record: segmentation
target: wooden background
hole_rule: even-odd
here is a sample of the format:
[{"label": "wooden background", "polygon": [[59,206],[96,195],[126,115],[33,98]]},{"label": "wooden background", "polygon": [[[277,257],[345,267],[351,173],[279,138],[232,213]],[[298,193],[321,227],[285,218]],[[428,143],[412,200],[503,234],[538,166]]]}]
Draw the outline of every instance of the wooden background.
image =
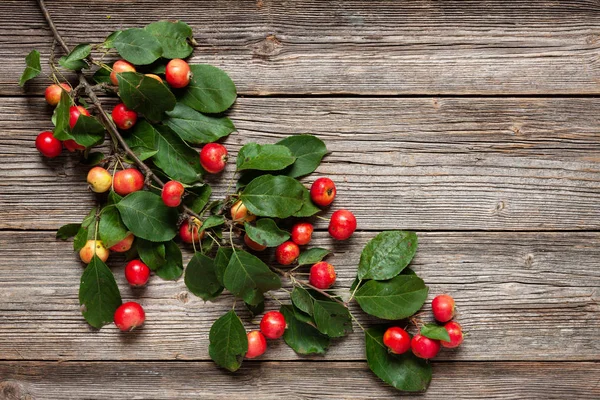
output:
[{"label": "wooden background", "polygon": [[[240,131],[225,141],[233,154],[248,141],[273,142],[289,134],[308,132],[320,136],[332,151],[315,175],[330,175],[339,186],[335,207],[347,207],[356,213],[360,230],[350,242],[333,246],[320,220],[315,243],[336,249],[332,262],[339,269],[339,287],[348,288],[353,278],[362,246],[381,229],[409,229],[418,231],[421,245],[413,266],[430,286],[432,294],[448,292],[458,301],[460,321],[469,334],[461,349],[443,352],[433,363],[434,379],[424,398],[600,399],[600,315],[598,302],[600,282],[600,26],[600,0],[545,1],[428,1],[286,0],[163,1],[47,1],[53,19],[69,44],[99,41],[115,29],[143,25],[161,18],[181,19],[191,24],[199,44],[192,62],[211,63],[229,72],[241,94],[230,115]],[[129,398],[316,398],[393,398],[399,393],[380,382],[366,367],[361,331],[334,343],[326,357],[300,357],[281,342],[273,342],[261,360],[248,362],[235,375],[216,368],[207,355],[209,325],[232,304],[228,295],[206,304],[186,291],[184,284],[152,279],[148,288],[135,292],[126,286],[120,259],[111,262],[125,300],[138,299],[148,312],[145,329],[123,336],[111,325],[98,332],[88,327],[78,311],[77,291],[82,268],[69,243],[54,240],[55,230],[65,223],[81,221],[95,198],[85,187],[85,170],[66,154],[52,161],[41,158],[33,145],[36,134],[50,128],[50,110],[41,95],[47,82],[39,78],[23,90],[17,86],[27,52],[36,47],[47,60],[53,38],[34,1],[2,0],[0,6],[0,399]],[[221,195],[229,174],[215,189]],[[373,322],[359,312],[361,323]]]}]

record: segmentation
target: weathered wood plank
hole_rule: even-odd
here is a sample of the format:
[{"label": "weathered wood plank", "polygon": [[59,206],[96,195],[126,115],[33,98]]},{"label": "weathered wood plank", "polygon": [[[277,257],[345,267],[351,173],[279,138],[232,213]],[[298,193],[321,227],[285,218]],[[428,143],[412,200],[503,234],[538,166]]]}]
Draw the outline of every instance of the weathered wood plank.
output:
[{"label": "weathered wood plank", "polygon": [[[429,298],[444,292],[454,295],[459,309],[458,320],[470,335],[458,351],[443,351],[439,358],[445,360],[599,360],[600,347],[596,332],[600,331],[598,292],[600,285],[600,233],[421,233],[419,250],[412,266],[431,288]],[[207,360],[208,334],[212,322],[232,306],[231,295],[223,295],[214,303],[206,303],[188,293],[183,282],[167,282],[153,276],[148,287],[140,290],[131,290],[123,277],[123,261],[109,259],[125,300],[138,299],[147,311],[147,322],[144,329],[126,335],[120,334],[113,325],[98,331],[89,328],[79,313],[77,293],[82,268],[72,251],[71,244],[55,240],[51,232],[0,232],[0,243],[3,255],[0,261],[0,353],[5,360],[33,359],[56,360],[107,360],[170,359]],[[345,296],[355,275],[361,249],[374,233],[358,233],[350,242],[336,243],[319,231],[312,245],[334,249],[335,255],[328,259],[338,270],[337,286]],[[359,328],[355,325],[356,333],[332,343],[325,360],[355,360],[364,358],[364,341]],[[281,341],[271,341],[264,360],[307,359],[298,356]],[[361,323],[368,326],[378,321],[363,314],[354,303],[352,309]],[[256,328],[240,304],[237,305],[248,329]],[[423,321],[432,320],[426,304]],[[287,302],[288,296],[281,290],[276,296]],[[268,308],[278,308],[276,301],[268,301]],[[187,251],[184,262],[191,257]]]},{"label": "weathered wood plank", "polygon": [[[240,398],[285,399],[390,399],[398,397],[401,393],[379,382],[363,363],[327,362],[305,362],[301,364],[286,362],[248,362],[235,374],[227,373],[206,362],[161,362],[157,363],[107,362],[98,363],[0,362],[0,397],[7,399],[26,399],[33,398],[56,399],[75,398],[98,399],[141,398],[166,399],[195,399],[199,398],[222,399]],[[489,362],[479,363],[433,363],[433,380],[427,392],[406,397],[425,399],[436,399],[452,397],[462,399],[488,399],[492,398],[513,399],[597,399],[600,395],[600,388],[592,377],[600,375],[600,365],[596,363]]]},{"label": "weathered wood plank", "polygon": [[[347,207],[356,213],[360,229],[393,229],[398,227],[431,230],[551,230],[600,229],[600,134],[597,122],[600,100],[595,98],[511,98],[481,99],[458,98],[352,99],[240,98],[230,114],[240,131],[225,141],[234,158],[241,145],[251,141],[274,142],[290,134],[312,132],[324,140],[331,151],[318,171],[306,180],[307,185],[318,175],[331,176],[339,186],[335,208]],[[54,229],[66,222],[78,222],[91,209],[93,197],[84,184],[87,169],[66,155],[50,160],[43,159],[34,148],[34,137],[42,130],[50,128],[50,110],[40,98],[5,98],[0,106],[0,228],[21,229]],[[216,196],[223,196],[233,169],[232,162],[223,176],[210,178]],[[318,221],[319,228],[325,227],[324,222]]]},{"label": "weathered wood plank", "polygon": [[[69,2],[47,1],[57,25],[69,43],[98,42],[113,30],[146,24],[159,18],[182,19],[190,23],[200,44],[193,61],[214,64],[227,70],[239,87],[240,93],[261,95],[283,93],[316,94],[339,93],[375,94],[493,94],[600,93],[600,65],[598,54],[600,43],[600,6],[597,1],[453,1],[329,1],[312,0],[297,2],[264,0],[256,1],[179,1],[177,7],[160,0],[136,2],[93,1],[74,0]],[[23,67],[24,56],[35,46],[45,59],[50,54],[51,36],[34,1],[6,0],[0,3],[0,57],[3,61],[0,83],[0,95],[24,93],[16,84]],[[43,87],[41,80],[32,85],[30,91],[39,93]]]}]

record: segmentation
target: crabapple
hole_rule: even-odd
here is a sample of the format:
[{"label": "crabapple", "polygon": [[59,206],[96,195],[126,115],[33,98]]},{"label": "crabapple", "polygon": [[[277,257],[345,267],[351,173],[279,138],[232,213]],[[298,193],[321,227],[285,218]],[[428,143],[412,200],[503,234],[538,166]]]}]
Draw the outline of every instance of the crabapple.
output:
[{"label": "crabapple", "polygon": [[112,184],[112,178],[109,172],[105,169],[101,167],[96,166],[91,169],[88,173],[87,178],[87,182],[90,186],[91,190],[97,193],[103,193],[109,190]]},{"label": "crabapple", "polygon": [[125,238],[116,244],[109,248],[112,252],[113,251],[120,253],[126,252],[130,250],[134,241],[135,237],[132,233],[128,233]]},{"label": "crabapple", "polygon": [[141,305],[135,302],[127,302],[119,306],[115,312],[114,317],[114,322],[117,327],[122,331],[131,331],[135,328],[139,327],[144,323],[145,319],[145,313]]},{"label": "crabapple", "polygon": [[324,261],[322,261],[313,265],[310,270],[309,279],[310,284],[320,289],[327,289],[331,287],[335,282],[336,278],[336,273],[334,267],[330,264]]},{"label": "crabapple", "polygon": [[181,203],[181,198],[184,192],[184,186],[180,182],[176,181],[168,181],[164,186],[161,193],[161,197],[165,205],[169,207],[178,207]]},{"label": "crabapple", "polygon": [[161,83],[163,83],[162,77],[161,79],[158,75],[154,74],[145,74],[146,77],[149,77],[154,79],[160,82]]},{"label": "crabapple", "polygon": [[104,247],[103,243],[99,240],[88,240],[84,246],[81,249],[79,254],[81,259],[84,263],[89,264],[95,254],[98,258],[104,262],[108,259],[110,253],[109,250]]},{"label": "crabapple", "polygon": [[63,144],[66,149],[70,152],[81,151],[86,149],[86,147],[77,143],[74,139],[69,139],[64,141],[63,140]]},{"label": "crabapple", "polygon": [[247,207],[243,204],[244,203],[240,200],[233,204],[230,211],[231,213],[232,220],[237,223],[243,224],[245,222],[251,222],[256,219],[256,216],[248,211]]},{"label": "crabapple", "polygon": [[335,197],[336,193],[336,188],[334,183],[331,179],[324,177],[318,179],[311,185],[310,194],[311,198],[314,203],[320,206],[326,206],[330,205],[333,201]]},{"label": "crabapple", "polygon": [[391,327],[386,330],[383,336],[383,342],[389,349],[392,353],[397,354],[403,354],[411,348],[411,339],[409,334],[403,329],[399,327]]},{"label": "crabapple", "polygon": [[199,233],[199,229],[203,223],[195,217],[192,218],[193,230],[190,224],[189,220],[184,221],[181,226],[179,232],[181,240],[186,243],[190,243],[194,242],[198,243],[204,238],[205,232],[203,231]]},{"label": "crabapple", "polygon": [[257,251],[262,251],[266,249],[268,247],[253,241],[246,233],[244,236],[244,241],[247,246],[251,249]]},{"label": "crabapple", "polygon": [[227,155],[228,153],[226,149],[223,145],[216,143],[208,143],[201,149],[200,154],[200,162],[203,168],[209,173],[214,174],[221,172],[225,168],[227,159]]},{"label": "crabapple", "polygon": [[245,357],[249,359],[255,358],[261,356],[266,351],[267,345],[266,340],[263,334],[260,331],[256,330],[247,333],[248,346],[248,350]]},{"label": "crabapple", "polygon": [[127,72],[136,72],[136,70],[134,66],[128,62],[124,60],[118,60],[113,64],[111,73],[110,74],[110,79],[113,84],[114,85],[118,85],[118,81],[117,76],[118,73]]},{"label": "crabapple", "polygon": [[334,239],[341,240],[345,240],[349,238],[353,233],[356,229],[357,225],[356,219],[352,212],[342,209],[334,212],[331,217],[328,229],[329,233]]},{"label": "crabapple", "polygon": [[56,139],[51,131],[45,131],[40,133],[37,137],[35,141],[35,145],[37,149],[40,153],[46,157],[51,158],[57,157],[61,153],[62,149],[62,144],[60,140]]},{"label": "crabapple", "polygon": [[293,242],[299,245],[305,245],[309,243],[314,229],[312,224],[305,222],[295,224],[292,228],[291,233],[291,237]]},{"label": "crabapple", "polygon": [[435,357],[441,348],[440,341],[438,340],[431,339],[419,334],[417,334],[412,338],[411,342],[411,346],[413,354],[419,358],[428,359]]},{"label": "crabapple", "polygon": [[70,92],[71,88],[69,84],[65,83],[61,83],[60,85],[56,84],[53,84],[47,87],[45,91],[45,99],[50,106],[55,106],[59,103],[63,89],[68,92]]},{"label": "crabapple", "polygon": [[144,185],[144,177],[141,172],[136,169],[132,168],[121,170],[115,173],[113,181],[113,186],[116,193],[122,196],[125,196],[133,192],[143,189]]},{"label": "crabapple", "polygon": [[86,116],[90,116],[90,114],[84,107],[79,105],[80,106],[71,106],[69,110],[69,123],[70,129],[73,129],[80,115],[82,114]]},{"label": "crabapple", "polygon": [[173,59],[166,65],[165,72],[165,76],[168,83],[171,87],[176,88],[182,88],[188,85],[192,77],[192,74],[189,66],[187,62],[183,60],[179,59]]},{"label": "crabapple", "polygon": [[127,130],[133,127],[137,121],[138,116],[136,112],[127,108],[124,103],[120,103],[114,107],[111,115],[113,120],[118,128],[123,130]]},{"label": "crabapple", "polygon": [[454,348],[459,346],[463,342],[464,336],[461,325],[454,321],[452,321],[445,324],[444,327],[448,333],[450,337],[450,342],[441,341],[441,346],[448,348]]},{"label": "crabapple", "polygon": [[434,318],[438,321],[443,323],[450,321],[454,317],[455,305],[454,299],[450,296],[446,294],[442,294],[435,297],[432,302],[432,307]]},{"label": "crabapple", "polygon": [[300,253],[300,250],[297,244],[291,241],[287,241],[277,246],[275,253],[276,258],[279,264],[284,265],[289,265],[293,263],[298,257]]},{"label": "crabapple", "polygon": [[132,286],[137,287],[146,285],[149,279],[150,275],[150,270],[148,266],[140,260],[131,260],[126,266],[125,269],[125,276],[128,282]]},{"label": "crabapple", "polygon": [[261,320],[260,325],[260,330],[265,337],[269,339],[277,339],[281,337],[284,333],[286,328],[286,323],[284,315],[278,311],[270,311],[265,314]]}]

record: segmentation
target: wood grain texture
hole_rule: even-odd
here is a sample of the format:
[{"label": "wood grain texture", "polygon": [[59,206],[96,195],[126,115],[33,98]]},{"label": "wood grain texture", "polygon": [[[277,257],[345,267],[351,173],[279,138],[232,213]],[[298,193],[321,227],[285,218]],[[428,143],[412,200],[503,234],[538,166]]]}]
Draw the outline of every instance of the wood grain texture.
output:
[{"label": "wood grain texture", "polygon": [[[440,352],[441,360],[542,360],[599,360],[600,346],[596,337],[600,327],[598,297],[600,285],[600,233],[463,233],[420,233],[420,247],[412,266],[430,287],[429,301],[437,294],[449,293],[455,297],[459,311],[457,318],[469,335],[459,350]],[[143,329],[123,336],[113,325],[97,331],[87,325],[80,314],[77,293],[82,268],[69,243],[55,240],[52,232],[0,232],[0,243],[3,255],[0,261],[0,303],[3,307],[0,322],[0,353],[5,360],[35,359],[40,360],[207,360],[208,331],[212,322],[229,309],[233,300],[230,295],[223,295],[214,303],[206,303],[188,292],[182,280],[172,282],[153,277],[147,289],[133,290],[127,286],[123,272],[124,261],[111,257],[109,261],[117,279],[124,301],[138,300],[146,310],[147,321]],[[375,233],[358,233],[349,242],[335,243],[324,233],[318,231],[312,245],[333,249],[335,255],[327,260],[337,267],[338,277],[336,286],[345,297],[355,276],[361,249]],[[281,341],[269,341],[269,350],[262,358],[268,360],[364,360],[364,340],[359,328],[355,325],[356,332],[343,339],[333,341],[326,357],[299,357]],[[352,309],[361,323],[368,326],[378,322],[367,316],[353,303]],[[257,327],[239,303],[237,308],[249,329]],[[423,321],[431,321],[430,305],[424,305]],[[285,292],[277,291],[276,297],[288,303],[289,297]],[[270,309],[279,307],[273,300],[267,302]],[[275,263],[268,252],[265,261]],[[184,259],[186,263],[191,254],[187,251]]]},{"label": "wood grain texture", "polygon": [[[306,1],[263,0],[180,1],[177,6],[158,0],[130,2],[72,0],[68,2],[48,0],[48,6],[57,26],[69,43],[100,42],[113,30],[144,25],[160,18],[181,19],[192,25],[199,44],[192,61],[213,64],[227,70],[243,94],[420,94],[600,94],[600,5],[597,0],[527,1],[391,1],[382,0],[365,2],[357,0],[331,1],[310,0]],[[47,59],[52,41],[47,27],[33,0],[5,0],[0,3],[0,58],[4,61],[0,77],[0,95],[24,93],[16,84],[24,66],[24,56],[34,47],[41,51],[43,59]],[[41,78],[30,86],[28,93],[40,93],[45,84]]]},{"label": "wood grain texture", "polygon": [[[596,230],[600,228],[600,133],[597,120],[600,100],[595,98],[498,98],[494,99],[442,98],[429,99],[417,98],[394,99],[384,98],[352,99],[240,98],[230,113],[240,132],[231,135],[225,142],[233,159],[241,145],[253,141],[273,143],[288,135],[310,132],[324,140],[331,152],[316,173],[304,180],[308,185],[318,176],[329,176],[336,182],[338,193],[334,208],[350,208],[357,215],[359,229],[377,230],[398,228],[436,230]],[[94,197],[84,184],[87,168],[77,165],[77,157],[66,155],[50,160],[42,158],[34,147],[35,135],[50,127],[50,110],[40,98],[5,98],[0,107],[0,229],[56,229],[64,223],[80,221],[93,205]],[[223,176],[208,178],[216,197],[224,196],[234,165],[232,161]],[[325,227],[324,221],[317,221],[319,229]]]},{"label": "wood grain texture", "polygon": [[[213,399],[250,398],[269,399],[391,399],[399,397],[400,393],[378,381],[363,363],[330,362],[326,363],[311,362],[297,363],[275,362],[246,362],[236,374],[227,373],[206,362],[156,362],[152,363],[110,362],[94,363],[0,362],[0,397],[4,399],[119,399],[123,398],[182,399],[208,398]],[[435,363],[433,365],[433,380],[426,394],[407,395],[402,398],[435,399],[448,398],[449,394],[458,399],[485,399],[496,398],[521,400],[528,399],[597,399],[600,395],[600,389],[595,378],[600,374],[600,365],[596,363],[509,363],[501,362],[465,363]]]}]

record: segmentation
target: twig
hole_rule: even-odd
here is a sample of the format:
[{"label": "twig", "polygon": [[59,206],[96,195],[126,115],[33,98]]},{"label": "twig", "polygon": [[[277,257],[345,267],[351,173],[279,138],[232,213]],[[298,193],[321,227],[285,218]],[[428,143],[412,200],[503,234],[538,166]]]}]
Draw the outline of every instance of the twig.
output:
[{"label": "twig", "polygon": [[292,282],[294,282],[300,284],[301,286],[305,286],[310,288],[314,290],[332,300],[342,305],[347,308],[347,305],[336,297],[330,294],[325,291],[314,286],[308,282],[306,281],[300,280],[293,278]]}]

